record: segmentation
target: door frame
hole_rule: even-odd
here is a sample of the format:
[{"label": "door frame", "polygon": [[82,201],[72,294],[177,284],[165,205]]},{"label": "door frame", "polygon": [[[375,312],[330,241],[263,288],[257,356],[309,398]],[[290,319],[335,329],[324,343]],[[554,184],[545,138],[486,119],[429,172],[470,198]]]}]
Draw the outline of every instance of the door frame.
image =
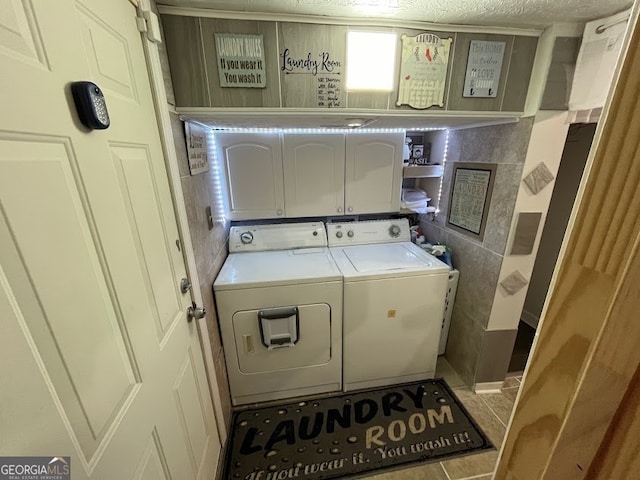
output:
[{"label": "door frame", "polygon": [[[164,154],[170,188],[174,205],[186,268],[192,285],[191,294],[193,302],[197,305],[203,305],[203,300],[199,287],[200,283],[197,272],[196,264],[178,165],[178,160],[172,130],[169,110],[158,46],[145,35],[141,35],[147,69],[152,91],[152,98],[155,108],[159,134]],[[221,396],[212,352],[206,318],[196,320],[207,374],[210,392],[213,402],[218,433],[222,447],[226,444],[228,434],[224,419]],[[139,15],[143,12],[149,12],[153,16],[149,2],[154,0],[128,0],[135,5]]]},{"label": "door frame", "polygon": [[[638,21],[640,2],[635,0],[623,46],[623,61],[619,62],[611,90],[600,120],[560,254],[549,289],[530,356],[499,458],[494,479],[499,480],[563,480],[628,477],[611,477],[602,472],[623,471],[622,460],[637,443],[624,445],[619,436],[621,414],[638,407],[627,400],[634,395],[634,380],[640,373],[639,324],[640,294],[640,110],[636,105],[640,90],[640,28]],[[625,434],[638,434],[638,421]]]}]

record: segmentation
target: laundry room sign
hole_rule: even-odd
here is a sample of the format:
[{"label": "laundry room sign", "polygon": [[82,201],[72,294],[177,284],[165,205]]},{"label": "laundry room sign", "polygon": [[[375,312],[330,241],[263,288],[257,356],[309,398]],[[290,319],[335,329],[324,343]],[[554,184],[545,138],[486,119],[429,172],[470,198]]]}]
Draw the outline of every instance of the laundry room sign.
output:
[{"label": "laundry room sign", "polygon": [[344,107],[346,95],[344,85],[347,27],[343,26],[284,23],[279,30],[279,41],[278,64],[282,89],[282,107],[337,108]]},{"label": "laundry room sign", "polygon": [[285,47],[280,55],[281,63],[280,67],[281,71],[284,75],[309,75],[316,78],[317,106],[327,108],[340,107],[342,102],[342,69],[344,62],[337,59],[333,53],[329,51],[311,52],[305,52],[301,55],[297,55],[288,48]]},{"label": "laundry room sign", "polygon": [[227,458],[224,478],[237,478],[247,480],[281,480],[298,478],[308,480],[342,479],[374,470],[389,468],[408,463],[425,461],[490,449],[492,445],[442,380],[430,380],[369,391],[239,412],[234,418],[231,444]]},{"label": "laundry room sign", "polygon": [[217,61],[220,83],[222,87],[265,88],[266,82],[263,35],[248,35],[224,33],[216,33],[215,38]]}]

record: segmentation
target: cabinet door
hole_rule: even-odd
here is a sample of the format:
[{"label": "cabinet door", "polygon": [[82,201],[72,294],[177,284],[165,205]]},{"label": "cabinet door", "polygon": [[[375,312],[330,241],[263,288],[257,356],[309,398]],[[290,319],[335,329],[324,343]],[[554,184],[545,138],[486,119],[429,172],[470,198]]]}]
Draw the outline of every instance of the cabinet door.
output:
[{"label": "cabinet door", "polygon": [[383,134],[363,133],[352,133],[347,136],[346,146],[345,185],[345,214],[358,214],[388,212],[399,212],[402,168],[402,152],[404,144],[404,133]]},{"label": "cabinet door", "polygon": [[287,217],[319,216],[343,214],[344,208],[344,176],[345,140],[343,134],[311,135],[288,134],[284,136],[283,150],[284,178],[284,188]]},{"label": "cabinet door", "polygon": [[218,153],[224,161],[226,179],[229,197],[230,219],[235,220],[266,218],[279,218],[285,216],[284,203],[282,157],[281,139],[279,134],[239,134],[223,133],[216,135]]}]

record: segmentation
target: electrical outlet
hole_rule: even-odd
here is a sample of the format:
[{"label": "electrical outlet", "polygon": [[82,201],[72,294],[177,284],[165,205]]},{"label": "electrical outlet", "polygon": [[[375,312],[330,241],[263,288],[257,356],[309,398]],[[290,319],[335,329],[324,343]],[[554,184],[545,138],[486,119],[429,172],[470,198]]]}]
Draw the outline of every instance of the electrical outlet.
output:
[{"label": "electrical outlet", "polygon": [[212,214],[212,211],[210,206],[207,206],[205,210],[207,218],[208,225],[208,229],[211,230],[213,229],[214,225]]}]

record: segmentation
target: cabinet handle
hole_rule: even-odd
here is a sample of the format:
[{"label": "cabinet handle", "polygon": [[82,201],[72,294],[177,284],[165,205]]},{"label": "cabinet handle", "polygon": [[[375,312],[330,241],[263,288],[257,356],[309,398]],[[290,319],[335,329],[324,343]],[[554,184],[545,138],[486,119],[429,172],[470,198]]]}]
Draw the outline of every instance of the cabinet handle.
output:
[{"label": "cabinet handle", "polygon": [[351,212],[353,211],[353,207],[349,206],[351,207],[348,207],[348,211]]},{"label": "cabinet handle", "polygon": [[342,207],[338,207],[337,210],[338,213],[342,213],[342,209],[343,211]]},{"label": "cabinet handle", "polygon": [[284,212],[280,209],[277,210],[277,215],[282,215],[283,213]]}]

